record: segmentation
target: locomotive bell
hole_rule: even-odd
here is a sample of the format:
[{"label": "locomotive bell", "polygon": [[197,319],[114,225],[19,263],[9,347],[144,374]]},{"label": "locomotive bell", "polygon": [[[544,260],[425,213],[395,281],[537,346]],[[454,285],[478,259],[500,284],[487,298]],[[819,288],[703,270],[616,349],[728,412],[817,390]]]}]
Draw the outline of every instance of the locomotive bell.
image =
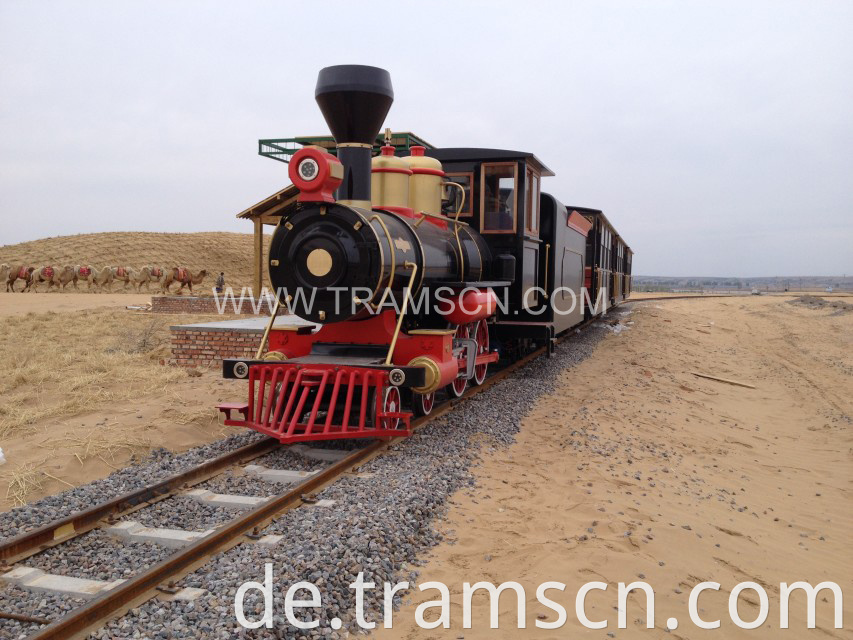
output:
[{"label": "locomotive bell", "polygon": [[339,65],[325,68],[320,71],[315,91],[315,98],[337,144],[338,158],[344,167],[343,181],[338,189],[337,198],[339,203],[371,209],[371,158],[373,145],[393,101],[393,91],[389,71],[375,67],[359,65]]}]

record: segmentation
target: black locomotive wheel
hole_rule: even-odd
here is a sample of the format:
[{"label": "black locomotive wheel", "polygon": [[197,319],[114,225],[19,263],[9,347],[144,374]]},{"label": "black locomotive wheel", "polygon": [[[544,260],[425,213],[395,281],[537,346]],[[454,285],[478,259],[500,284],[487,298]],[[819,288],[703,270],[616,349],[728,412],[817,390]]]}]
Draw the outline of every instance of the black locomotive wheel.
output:
[{"label": "black locomotive wheel", "polygon": [[[476,339],[477,345],[477,355],[488,354],[490,349],[488,324],[485,318],[469,325],[469,334]],[[472,380],[474,385],[478,386],[482,384],[487,376],[488,364],[476,365],[474,371],[474,376]]]},{"label": "black locomotive wheel", "polygon": [[412,402],[413,412],[418,416],[427,416],[431,414],[435,404],[435,392],[424,394],[412,393]]},{"label": "black locomotive wheel", "polygon": [[[452,383],[446,386],[447,393],[450,398],[458,398],[462,396],[467,388],[468,384],[468,380],[458,376]],[[468,325],[459,325],[454,336],[457,339],[465,339],[469,337]]]}]

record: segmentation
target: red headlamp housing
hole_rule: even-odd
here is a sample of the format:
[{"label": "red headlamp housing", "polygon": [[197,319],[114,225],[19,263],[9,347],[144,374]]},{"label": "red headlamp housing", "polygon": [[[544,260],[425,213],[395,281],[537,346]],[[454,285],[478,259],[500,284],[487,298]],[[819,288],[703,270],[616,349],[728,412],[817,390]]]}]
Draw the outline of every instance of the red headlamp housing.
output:
[{"label": "red headlamp housing", "polygon": [[344,173],[343,166],[336,157],[319,148],[313,147],[305,147],[294,154],[289,164],[289,176],[292,182],[300,191],[298,202],[320,202],[335,203],[334,192],[342,182]]}]

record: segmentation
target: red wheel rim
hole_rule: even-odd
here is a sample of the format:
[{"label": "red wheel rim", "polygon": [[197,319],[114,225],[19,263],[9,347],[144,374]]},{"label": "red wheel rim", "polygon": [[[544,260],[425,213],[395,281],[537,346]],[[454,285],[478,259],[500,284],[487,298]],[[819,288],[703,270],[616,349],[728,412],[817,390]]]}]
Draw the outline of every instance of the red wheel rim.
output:
[{"label": "red wheel rim", "polygon": [[[389,387],[385,392],[383,404],[383,412],[388,413],[396,413],[401,411],[401,400],[400,393],[397,387]],[[381,419],[383,429],[393,430],[398,428],[400,423],[400,418],[389,418],[385,417]]]},{"label": "red wheel rim", "polygon": [[[487,354],[490,348],[488,325],[485,318],[471,325],[471,329],[477,342],[477,356]],[[482,384],[486,377],[488,364],[475,365],[474,376],[474,383],[478,385]]]},{"label": "red wheel rim", "polygon": [[[450,385],[452,393],[457,397],[461,397],[467,388],[468,382],[465,378],[456,377]],[[468,325],[461,325],[456,329],[455,338],[460,339],[464,339],[469,337],[469,332]]]},{"label": "red wheel rim", "polygon": [[425,416],[430,414],[434,406],[435,398],[435,392],[424,394],[418,394],[417,402],[419,403],[419,412]]}]

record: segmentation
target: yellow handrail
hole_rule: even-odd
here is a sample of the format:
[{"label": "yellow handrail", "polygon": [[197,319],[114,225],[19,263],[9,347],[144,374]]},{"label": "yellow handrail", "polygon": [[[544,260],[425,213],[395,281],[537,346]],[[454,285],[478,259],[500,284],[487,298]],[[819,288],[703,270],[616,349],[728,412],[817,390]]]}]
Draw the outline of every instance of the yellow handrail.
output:
[{"label": "yellow handrail", "polygon": [[546,243],[545,247],[546,251],[545,260],[545,280],[543,289],[544,291],[544,298],[549,300],[549,295],[547,291],[548,287],[549,264],[549,260],[550,244]]},{"label": "yellow handrail", "polygon": [[467,222],[451,219],[444,215],[430,213],[425,211],[421,211],[416,213],[422,217],[417,220],[414,225],[415,228],[419,227],[422,222],[428,217],[434,218],[462,226],[470,226]]},{"label": "yellow handrail", "polygon": [[453,186],[459,189],[462,195],[461,201],[453,220],[454,224],[454,233],[459,252],[459,280],[464,281],[465,264],[464,263],[464,252],[459,234],[460,225],[458,219],[464,207],[465,201],[465,193],[464,188],[460,184],[450,181],[440,183],[444,186]]},{"label": "yellow handrail", "polygon": [[444,186],[453,186],[459,189],[462,195],[460,205],[455,214],[454,221],[458,221],[459,216],[464,208],[465,202],[465,192],[464,188],[461,184],[454,182],[450,181],[446,181],[441,183],[443,187]]},{"label": "yellow handrail", "polygon": [[397,322],[395,330],[386,359],[385,364],[388,365],[392,364],[392,359],[397,340],[400,332],[403,320],[407,310],[409,296],[412,295],[412,288],[417,272],[417,264],[412,262],[406,261],[403,266],[407,269],[412,269],[412,272],[409,283],[408,288],[404,290],[404,295],[403,306]]},{"label": "yellow handrail", "polygon": [[454,229],[454,234],[456,239],[459,252],[459,277],[460,283],[464,281],[465,270],[464,255],[462,244],[459,235],[459,226],[455,224]]},{"label": "yellow handrail", "polygon": [[260,344],[256,353],[255,359],[260,359],[267,342],[271,330],[279,310],[280,302],[280,298],[276,295],[276,302],[273,309],[272,314],[264,332]]}]

